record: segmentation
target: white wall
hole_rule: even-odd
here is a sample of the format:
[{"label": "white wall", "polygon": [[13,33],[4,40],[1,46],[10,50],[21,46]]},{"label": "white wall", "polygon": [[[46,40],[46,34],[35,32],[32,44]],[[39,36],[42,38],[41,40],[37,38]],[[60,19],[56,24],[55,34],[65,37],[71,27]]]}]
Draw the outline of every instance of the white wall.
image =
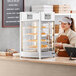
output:
[{"label": "white wall", "polygon": [[26,11],[30,9],[26,8],[33,5],[38,5],[51,4],[49,5],[60,4],[60,5],[63,4],[69,4],[71,6],[72,10],[76,10],[76,6],[75,8],[76,4],[76,0],[25,0]]},{"label": "white wall", "polygon": [[18,52],[19,50],[19,27],[17,28],[2,28],[2,0],[0,0],[0,51],[6,51],[4,50],[13,48],[17,50]]}]

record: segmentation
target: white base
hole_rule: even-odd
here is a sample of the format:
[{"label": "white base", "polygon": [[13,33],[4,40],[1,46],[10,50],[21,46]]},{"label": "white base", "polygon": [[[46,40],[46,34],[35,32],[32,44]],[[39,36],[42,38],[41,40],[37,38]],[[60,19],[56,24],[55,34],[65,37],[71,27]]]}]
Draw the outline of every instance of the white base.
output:
[{"label": "white base", "polygon": [[[37,52],[21,52],[20,55],[20,57],[30,57],[39,58],[39,53]],[[55,57],[55,54],[51,54],[55,52],[54,51],[50,51],[48,52],[41,52],[41,58],[46,57]]]}]

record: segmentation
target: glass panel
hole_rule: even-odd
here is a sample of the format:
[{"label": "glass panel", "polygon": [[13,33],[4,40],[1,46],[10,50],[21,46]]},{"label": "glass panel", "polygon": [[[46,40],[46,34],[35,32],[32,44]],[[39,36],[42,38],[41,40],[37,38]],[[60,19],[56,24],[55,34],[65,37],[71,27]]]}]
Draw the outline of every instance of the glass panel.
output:
[{"label": "glass panel", "polygon": [[28,22],[22,22],[22,31],[23,29],[22,33],[23,37],[22,35],[22,44],[23,42],[22,46],[22,50],[25,52],[37,52],[38,38],[37,34],[38,36],[38,27],[37,29],[38,25],[38,21],[30,21]]},{"label": "glass panel", "polygon": [[42,34],[41,35],[41,55],[45,57],[52,57],[52,52],[51,52],[53,49],[53,30],[54,32],[53,28],[54,24],[53,26],[53,22],[49,21],[42,21],[41,24],[41,33],[44,33]]}]

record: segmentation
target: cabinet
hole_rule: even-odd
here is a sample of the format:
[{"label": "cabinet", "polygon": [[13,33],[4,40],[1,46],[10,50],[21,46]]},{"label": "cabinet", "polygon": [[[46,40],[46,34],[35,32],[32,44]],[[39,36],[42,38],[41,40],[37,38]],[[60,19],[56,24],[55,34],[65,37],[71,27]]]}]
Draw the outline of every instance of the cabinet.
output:
[{"label": "cabinet", "polygon": [[26,57],[39,58],[39,59],[47,57],[53,57],[55,56],[54,47],[54,24],[55,16],[53,12],[52,13],[48,12],[32,13],[34,12],[21,12],[20,15],[20,56],[22,57]]}]

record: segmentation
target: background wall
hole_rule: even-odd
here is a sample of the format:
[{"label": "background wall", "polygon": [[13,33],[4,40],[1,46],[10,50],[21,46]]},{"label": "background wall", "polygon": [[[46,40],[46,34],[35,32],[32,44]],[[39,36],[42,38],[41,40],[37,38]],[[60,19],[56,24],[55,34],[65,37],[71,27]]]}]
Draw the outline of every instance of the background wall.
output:
[{"label": "background wall", "polygon": [[[19,27],[15,28],[2,28],[2,0],[0,0],[0,50],[6,51],[4,50],[13,48],[17,50],[18,52],[19,50],[19,39],[20,41],[19,34]],[[40,4],[40,5],[47,4],[53,5],[54,4],[70,4],[73,10],[75,10],[76,9],[75,4],[76,6],[76,0],[25,0],[25,10],[28,11],[29,11],[30,6]]]},{"label": "background wall", "polygon": [[19,50],[19,27],[17,28],[2,28],[2,0],[0,0],[0,50],[3,51],[1,50],[5,51],[7,49],[13,48],[17,50]]},{"label": "background wall", "polygon": [[26,8],[24,8],[28,11],[29,10],[29,6],[36,5],[40,4],[38,5],[42,5],[46,4],[44,5],[48,4],[52,5],[57,4],[61,4],[59,5],[64,4],[70,4],[70,5],[72,9],[72,10],[76,10],[75,4],[76,6],[76,0],[25,0],[25,4]]}]

